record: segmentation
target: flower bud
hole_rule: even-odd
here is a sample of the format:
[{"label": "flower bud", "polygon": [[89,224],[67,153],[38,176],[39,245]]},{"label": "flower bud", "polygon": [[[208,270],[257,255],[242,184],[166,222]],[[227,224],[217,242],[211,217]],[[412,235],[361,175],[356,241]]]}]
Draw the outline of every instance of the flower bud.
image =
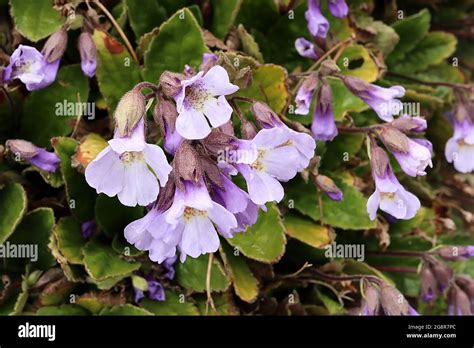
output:
[{"label": "flower bud", "polygon": [[323,76],[333,75],[339,72],[340,72],[340,68],[337,65],[335,61],[331,59],[328,59],[321,63],[319,73]]},{"label": "flower bud", "polygon": [[374,144],[373,144],[371,148],[371,164],[372,168],[377,176],[381,177],[385,176],[387,168],[389,164],[389,160],[387,155],[385,151],[380,147]]},{"label": "flower bud", "polygon": [[142,93],[137,89],[133,89],[128,92],[122,96],[115,110],[114,114],[114,118],[116,123],[116,127],[121,137],[130,135],[137,124],[144,115],[145,114],[146,104],[145,99]]},{"label": "flower bud", "polygon": [[438,288],[441,293],[443,293],[449,285],[453,276],[453,271],[449,266],[442,262],[438,260],[434,259],[430,259],[431,267],[431,269],[437,282],[438,282]]},{"label": "flower bud", "polygon": [[442,258],[446,260],[453,261],[465,260],[471,257],[474,257],[474,246],[446,246],[439,249],[438,250],[438,255]]},{"label": "flower bud", "polygon": [[364,293],[364,297],[362,302],[361,315],[373,316],[379,314],[380,302],[380,293],[378,289],[374,286],[367,282],[365,286]]},{"label": "flower bud", "polygon": [[48,63],[54,62],[62,57],[66,49],[67,45],[68,38],[66,29],[64,27],[59,30],[50,36],[46,42],[42,50],[42,53]]},{"label": "flower bud", "polygon": [[267,104],[263,102],[258,101],[254,102],[251,108],[253,114],[256,120],[262,128],[271,128],[283,124],[279,117]]},{"label": "flower bud", "polygon": [[27,141],[19,139],[12,140],[8,140],[6,143],[6,147],[13,153],[17,160],[26,162],[42,170],[49,172],[54,172],[58,169],[60,160],[58,156],[53,152],[49,152],[42,148],[38,147],[31,143]]},{"label": "flower bud", "polygon": [[15,156],[19,156],[21,161],[36,156],[38,152],[38,148],[33,144],[30,142],[20,139],[10,139],[12,140],[7,140],[6,145],[7,149],[9,149]]},{"label": "flower bud", "polygon": [[381,139],[388,148],[392,151],[407,153],[409,149],[408,137],[396,128],[389,126],[384,126],[379,132],[378,134]]},{"label": "flower bud", "polygon": [[389,316],[394,315],[407,315],[409,311],[409,307],[408,303],[403,295],[395,287],[385,284],[381,288],[381,303],[384,313]]},{"label": "flower bud", "polygon": [[242,138],[248,140],[252,139],[256,136],[257,132],[257,130],[253,123],[250,122],[246,120],[244,120],[244,121],[241,125],[241,132]]},{"label": "flower bud", "polygon": [[425,119],[421,117],[413,117],[406,115],[402,115],[389,124],[404,133],[409,132],[423,132],[427,127],[427,123]]},{"label": "flower bud", "polygon": [[184,181],[190,181],[198,185],[202,177],[202,172],[201,163],[198,152],[192,147],[188,141],[183,141],[176,151],[173,163],[173,168],[175,175],[175,183],[178,188],[183,191],[185,190]]},{"label": "flower bud", "polygon": [[464,291],[469,298],[471,303],[471,312],[474,313],[474,279],[468,276],[457,276],[455,281],[458,286]]},{"label": "flower bud", "polygon": [[182,74],[172,72],[168,71],[164,71],[160,77],[160,86],[164,94],[169,97],[173,97],[180,92],[182,88],[181,83],[182,79],[183,80],[187,78]]},{"label": "flower bud", "polygon": [[226,122],[226,123],[219,127],[218,128],[220,131],[228,135],[234,136],[235,134],[233,124],[231,120],[230,120]]},{"label": "flower bud", "polygon": [[231,144],[235,137],[227,134],[216,129],[213,129],[209,135],[201,141],[206,150],[212,155],[217,156],[227,150],[233,148]]},{"label": "flower bud", "polygon": [[202,170],[205,177],[213,184],[222,189],[224,189],[221,178],[221,173],[217,165],[217,162],[206,156],[201,155],[200,157],[201,165]]},{"label": "flower bud", "polygon": [[429,265],[425,263],[422,268],[420,273],[421,287],[421,296],[424,301],[428,302],[432,301],[436,299],[438,295],[438,291],[437,282],[435,277]]},{"label": "flower bud", "polygon": [[85,31],[80,34],[78,41],[78,48],[80,53],[81,61],[81,68],[85,75],[91,78],[95,75],[97,63],[97,58],[96,60],[97,52],[96,47],[94,42],[90,33]]},{"label": "flower bud", "polygon": [[318,187],[331,199],[335,201],[341,201],[343,198],[343,194],[341,190],[339,189],[332,179],[324,175],[317,175],[315,178],[315,182]]},{"label": "flower bud", "polygon": [[449,290],[448,295],[448,315],[456,315],[460,316],[467,315],[472,315],[471,307],[471,303],[469,298],[467,294],[458,287],[457,285],[453,285]]},{"label": "flower bud", "polygon": [[156,202],[154,208],[159,210],[164,211],[168,210],[171,206],[173,202],[176,188],[174,171],[172,171],[169,175],[169,179],[165,185],[160,191]]},{"label": "flower bud", "polygon": [[176,108],[174,104],[168,100],[164,99],[162,96],[158,96],[157,101],[153,113],[154,121],[158,126],[160,130],[162,136],[164,140],[164,147],[167,152],[173,155],[183,139],[175,129],[176,121],[178,114]]}]

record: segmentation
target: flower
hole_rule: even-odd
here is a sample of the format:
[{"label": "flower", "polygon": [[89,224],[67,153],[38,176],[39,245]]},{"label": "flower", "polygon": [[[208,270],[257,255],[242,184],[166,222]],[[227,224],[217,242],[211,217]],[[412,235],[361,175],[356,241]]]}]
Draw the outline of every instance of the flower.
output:
[{"label": "flower", "polygon": [[308,9],[305,13],[305,17],[308,25],[308,30],[314,37],[318,37],[323,39],[326,38],[329,28],[329,23],[325,17],[323,16],[321,12],[319,0],[308,0]]},{"label": "flower", "polygon": [[474,245],[470,245],[468,246],[447,246],[443,247],[438,250],[438,255],[442,258],[446,260],[458,261],[459,260],[465,260],[471,257],[474,257]]},{"label": "flower", "polygon": [[311,102],[316,88],[318,83],[317,75],[313,74],[306,78],[299,89],[295,98],[295,102],[297,107],[295,110],[295,114],[303,115],[307,115],[309,113],[310,107]]},{"label": "flower", "polygon": [[338,133],[334,118],[332,103],[332,92],[330,87],[328,83],[324,80],[319,90],[318,95],[316,106],[314,110],[313,121],[311,126],[311,130],[315,139],[325,141],[331,141],[336,137]]},{"label": "flower", "polygon": [[469,173],[474,171],[474,123],[469,118],[465,117],[462,121],[455,119],[454,124],[454,135],[447,141],[445,149],[445,155],[448,162],[453,163],[456,170],[462,173]]},{"label": "flower", "polygon": [[435,300],[438,296],[438,284],[429,264],[424,264],[422,268],[420,273],[421,287],[421,297],[425,302],[429,302]]},{"label": "flower", "polygon": [[51,84],[55,79],[59,67],[60,59],[58,59],[52,62],[48,62],[42,54],[33,47],[23,45],[19,45],[15,50],[11,56],[9,65],[3,71],[3,81],[9,81],[13,79],[18,79],[25,84],[28,91],[34,91],[45,87]]},{"label": "flower", "polygon": [[97,193],[104,193],[111,197],[117,195],[121,203],[128,206],[134,206],[138,205],[145,206],[155,201],[159,192],[159,187],[166,184],[171,168],[162,149],[156,145],[145,143],[144,122],[143,117],[129,136],[119,136],[117,129],[113,139],[109,140],[109,144],[87,167],[85,173],[87,183],[96,189]]},{"label": "flower", "polygon": [[47,151],[43,148],[38,147],[30,142],[20,139],[11,139],[6,142],[6,145],[18,160],[24,161],[38,168],[47,172],[56,172],[59,166],[60,160],[56,153]]},{"label": "flower", "polygon": [[97,225],[94,219],[89,221],[83,222],[81,225],[81,234],[84,239],[88,239],[92,237],[96,232],[97,230]]},{"label": "flower", "polygon": [[342,201],[343,197],[343,192],[337,186],[332,179],[324,175],[318,174],[315,178],[315,182],[319,189],[325,193],[331,200],[336,201]]},{"label": "flower", "polygon": [[412,117],[406,114],[404,114],[399,117],[391,122],[390,125],[394,127],[403,132],[414,132],[419,133],[425,131],[427,127],[427,122],[424,118],[417,116]]},{"label": "flower", "polygon": [[295,40],[295,47],[300,56],[307,58],[314,59],[314,60],[318,59],[318,55],[316,53],[315,49],[314,44],[302,37],[301,37]]},{"label": "flower", "polygon": [[181,136],[187,139],[203,139],[210,133],[211,129],[208,124],[208,120],[214,128],[221,126],[231,119],[232,109],[224,96],[234,93],[240,88],[230,83],[228,75],[225,69],[216,65],[210,69],[206,74],[202,71],[190,78],[181,81],[181,90],[174,96],[177,106],[178,116],[176,122],[176,129]]},{"label": "flower", "polygon": [[275,127],[273,128],[260,130],[252,140],[237,140],[239,155],[237,161],[236,167],[243,176],[246,181],[250,198],[255,204],[260,205],[270,201],[281,201],[284,194],[283,188],[279,181],[287,181],[293,178],[303,165],[302,160],[308,165],[309,160],[299,152],[297,148],[291,140],[290,132],[283,127]]},{"label": "flower", "polygon": [[155,122],[157,123],[159,127],[163,137],[163,143],[165,151],[173,156],[181,143],[183,139],[176,129],[176,119],[178,115],[175,106],[169,101],[161,97],[159,97],[155,106],[153,114]]},{"label": "flower", "polygon": [[427,147],[415,140],[408,138],[407,151],[391,151],[397,160],[401,167],[404,172],[408,175],[413,177],[418,176],[423,176],[427,174],[425,170],[427,166],[432,167],[431,154],[430,148]]},{"label": "flower", "polygon": [[145,297],[144,292],[148,292],[148,298],[157,301],[164,301],[166,298],[164,288],[162,284],[158,281],[154,279],[152,275],[149,275],[144,278],[139,277],[144,284],[143,289],[134,286],[134,302],[137,303]]},{"label": "flower", "polygon": [[80,34],[78,41],[78,46],[80,54],[81,60],[81,69],[85,75],[91,78],[95,75],[96,71],[97,63],[96,57],[97,53],[96,47],[90,33],[85,31]]},{"label": "flower", "polygon": [[340,75],[346,87],[354,94],[360,98],[374,110],[383,121],[390,122],[394,120],[393,115],[397,114],[402,110],[403,106],[400,100],[396,99],[404,96],[406,90],[401,86],[393,86],[389,88],[384,88],[376,85],[370,84],[363,80],[352,76],[344,76]]},{"label": "flower", "polygon": [[172,256],[174,257],[167,258],[162,264],[166,270],[164,277],[170,280],[174,279],[175,275],[175,272],[174,265],[177,260],[177,258],[176,256]]},{"label": "flower", "polygon": [[328,0],[328,6],[331,13],[334,17],[341,18],[347,16],[348,12],[348,6],[345,1],[346,0]]},{"label": "flower", "polygon": [[367,210],[372,221],[376,218],[376,213],[378,208],[398,219],[410,219],[414,217],[421,205],[419,199],[414,195],[406,190],[398,181],[393,172],[391,167],[388,162],[388,158],[385,152],[379,147],[373,144],[372,151],[372,174],[374,178],[376,188],[374,192],[369,198],[367,204]]}]

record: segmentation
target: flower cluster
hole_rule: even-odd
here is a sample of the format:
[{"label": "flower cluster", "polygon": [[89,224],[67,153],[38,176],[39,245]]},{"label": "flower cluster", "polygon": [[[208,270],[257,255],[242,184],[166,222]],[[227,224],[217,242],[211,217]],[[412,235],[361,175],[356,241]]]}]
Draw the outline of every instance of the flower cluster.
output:
[{"label": "flower cluster", "polygon": [[416,316],[420,315],[416,311],[407,301],[401,293],[394,287],[384,282],[379,284],[375,284],[369,281],[364,281],[364,294],[360,308],[359,315],[368,316],[380,315],[393,316]]},{"label": "flower cluster", "polygon": [[[233,100],[230,104],[226,97],[235,93],[240,88],[230,82],[228,73],[219,63],[217,57],[205,54],[200,72],[194,73],[189,67],[182,73],[164,72],[157,87],[148,83],[141,83],[121,98],[114,115],[116,126],[114,134],[107,147],[87,166],[85,174],[87,182],[99,193],[117,197],[122,204],[130,206],[140,205],[148,207],[148,212],[144,217],[129,224],[124,231],[126,239],[138,249],[148,251],[151,260],[161,263],[179,254],[182,262],[189,256],[195,258],[203,254],[217,251],[220,243],[219,236],[230,238],[256,222],[259,208],[265,210],[266,202],[280,202],[285,194],[281,183],[289,180],[306,168],[314,155],[316,144],[312,137],[289,128],[269,106],[261,102],[246,100],[255,119],[255,124],[241,118],[242,138],[234,136],[232,124],[233,104],[240,116],[241,112]],[[154,119],[161,131],[166,152],[173,157],[170,165],[164,152],[160,147],[146,142],[145,97],[140,93],[143,86],[154,90],[157,103],[154,109]],[[247,192],[236,185],[232,178],[240,173],[247,183]]]}]

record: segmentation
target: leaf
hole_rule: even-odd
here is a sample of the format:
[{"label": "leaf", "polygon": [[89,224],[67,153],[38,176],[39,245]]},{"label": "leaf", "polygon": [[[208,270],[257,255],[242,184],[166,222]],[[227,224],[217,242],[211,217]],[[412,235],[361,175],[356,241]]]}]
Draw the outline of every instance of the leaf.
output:
[{"label": "leaf", "polygon": [[64,185],[60,171],[57,171],[53,173],[42,170],[34,166],[30,166],[23,170],[22,174],[27,175],[31,173],[36,173],[40,174],[40,175],[45,182],[54,188],[58,188]]},{"label": "leaf", "polygon": [[237,29],[241,43],[243,47],[244,52],[251,56],[255,58],[258,62],[263,63],[263,57],[261,53],[258,45],[254,39],[246,30],[242,24],[240,24]]},{"label": "leaf", "polygon": [[97,239],[90,240],[83,249],[84,260],[84,264],[88,273],[93,280],[101,281],[106,280],[109,278],[122,278],[129,275],[140,267],[140,263],[134,262],[128,262],[122,258],[112,250],[112,248],[105,244],[100,243]]},{"label": "leaf", "polygon": [[48,306],[42,307],[37,310],[36,315],[41,316],[80,316],[91,315],[88,311],[82,307],[74,304],[64,304],[60,306]]},{"label": "leaf", "polygon": [[73,265],[69,263],[68,259],[63,255],[59,249],[55,233],[54,234],[55,230],[50,238],[48,246],[51,251],[52,255],[53,255],[60,266],[64,274],[69,281],[76,282],[84,282],[85,276],[85,272],[83,267],[77,265]]},{"label": "leaf", "polygon": [[281,112],[284,108],[289,97],[288,89],[286,84],[287,72],[283,67],[272,64],[266,64],[256,67],[253,71],[253,82],[250,87],[238,92],[239,96],[247,97],[266,102],[275,112]]},{"label": "leaf", "polygon": [[430,66],[442,63],[447,58],[451,56],[455,52],[457,41],[455,36],[449,33],[441,32],[430,32],[420,41],[416,47],[407,54],[403,60],[398,62],[394,65],[390,66],[391,70],[398,73],[407,74],[424,70]]},{"label": "leaf", "polygon": [[36,261],[34,260],[28,259],[32,264],[35,269],[47,270],[54,265],[55,261],[48,247],[48,242],[52,232],[55,220],[53,210],[50,208],[38,208],[26,214],[9,240],[11,244],[22,245],[33,245],[37,250]]},{"label": "leaf", "polygon": [[84,168],[93,160],[94,160],[101,151],[108,146],[107,141],[99,135],[95,133],[89,133],[82,139],[73,158],[73,164],[75,167],[79,165]]},{"label": "leaf", "polygon": [[[375,221],[371,221],[366,209],[367,199],[353,186],[346,183],[339,178],[332,176],[332,178],[344,194],[344,199],[340,202],[333,201],[324,194],[321,194],[321,198],[323,207],[323,215],[324,223],[342,229],[360,230],[374,228],[376,225]],[[317,197],[316,188],[311,182],[307,184],[300,178],[292,180],[291,185],[286,185],[286,195],[285,202],[293,205],[296,210],[305,215],[310,217],[316,221],[320,220],[320,211]]]},{"label": "leaf", "polygon": [[339,302],[326,295],[320,291],[316,290],[316,294],[319,299],[327,310],[329,315],[338,315],[345,314],[347,311]]},{"label": "leaf", "polygon": [[100,91],[105,99],[110,113],[114,110],[120,99],[123,95],[134,87],[137,83],[141,82],[140,69],[138,65],[132,58],[124,46],[111,36],[104,32],[95,30],[93,37],[97,50],[97,70],[96,75],[98,82]]},{"label": "leaf", "polygon": [[[368,82],[374,82],[378,77],[378,68],[376,63],[371,56],[369,52],[364,46],[360,45],[353,44],[346,47],[337,61],[337,64],[341,70],[341,73],[344,75],[354,76],[362,79]],[[357,63],[357,67],[352,67],[353,63]]]},{"label": "leaf", "polygon": [[216,311],[207,305],[207,298],[205,294],[199,294],[195,296],[197,301],[197,305],[200,315],[215,316],[231,316],[240,315],[239,310],[236,306],[234,302],[233,297],[228,291],[224,293],[214,294],[212,296]]},{"label": "leaf", "polygon": [[58,222],[54,229],[54,234],[57,242],[57,246],[61,253],[67,260],[70,264],[83,264],[83,260],[82,249],[86,244],[86,240],[82,237],[80,224],[72,217],[62,217]]},{"label": "leaf", "polygon": [[64,277],[58,278],[58,280],[48,283],[41,292],[38,298],[40,303],[44,306],[57,305],[66,301],[68,297],[76,286],[76,283],[70,282]]},{"label": "leaf", "polygon": [[428,32],[430,24],[431,16],[429,10],[423,9],[418,13],[395,22],[393,26],[399,37],[399,41],[395,48],[386,59],[388,65],[392,67],[396,62],[404,59],[407,53],[417,46],[419,42],[423,39]]},{"label": "leaf", "polygon": [[201,30],[194,16],[190,10],[186,8],[177,12],[169,19],[161,25],[158,33],[150,42],[149,47],[144,56],[144,65],[143,76],[145,80],[156,83],[159,79],[160,75],[166,70],[177,72],[181,72],[186,64],[194,68],[198,67],[201,62],[203,53],[208,51],[205,45]]},{"label": "leaf", "polygon": [[244,257],[240,255],[236,256],[233,249],[227,243],[223,242],[221,245],[221,256],[224,262],[224,264],[231,278],[237,296],[246,302],[253,303],[257,298],[259,290],[258,285],[259,285],[257,280],[246,262]]},{"label": "leaf", "polygon": [[163,316],[174,315],[184,316],[199,315],[199,313],[196,307],[192,302],[188,301],[181,301],[180,296],[177,294],[169,290],[165,290],[166,301],[154,301],[150,299],[146,298],[140,301],[140,306],[147,310],[155,315]]},{"label": "leaf", "polygon": [[101,316],[148,316],[152,315],[152,313],[145,309],[129,304],[123,304],[125,305],[120,305],[102,309],[99,314]]},{"label": "leaf", "polygon": [[20,33],[31,41],[36,42],[46,37],[60,29],[66,19],[60,14],[60,12],[54,9],[52,1],[48,0],[37,0],[33,1],[15,0],[10,0],[11,14],[15,21],[15,27]]},{"label": "leaf", "polygon": [[376,21],[371,17],[364,13],[356,13],[355,18],[357,26],[364,31],[369,31],[373,35],[370,39],[382,52],[385,56],[389,54],[395,47],[398,43],[400,39],[396,31],[391,27],[387,25],[381,21]]},{"label": "leaf", "polygon": [[141,36],[149,32],[164,21],[167,17],[166,9],[157,2],[155,1],[129,0],[125,1],[128,11],[128,16],[130,24],[138,41]]},{"label": "leaf", "polygon": [[0,244],[4,243],[14,231],[21,220],[27,208],[27,199],[26,194],[22,186],[19,184],[13,183],[15,184],[10,184],[0,189]]},{"label": "leaf", "polygon": [[79,96],[81,102],[87,102],[89,93],[88,79],[82,72],[80,66],[75,64],[61,67],[54,83],[43,89],[31,93],[25,100],[21,125],[20,134],[22,138],[27,139],[39,146],[46,147],[50,145],[50,139],[55,136],[61,136],[68,135],[72,130],[78,115],[68,113],[69,105],[74,105],[74,111]]},{"label": "leaf", "polygon": [[326,143],[326,150],[322,159],[322,163],[321,167],[325,170],[333,170],[339,167],[344,163],[349,161],[358,154],[362,147],[364,142],[365,136],[364,134],[347,134],[343,133],[338,135],[333,141]]},{"label": "leaf", "polygon": [[269,204],[267,213],[260,212],[257,222],[252,226],[248,228],[245,232],[235,234],[233,238],[226,239],[232,246],[236,247],[246,256],[252,259],[265,263],[277,263],[284,254],[286,241],[284,228],[278,207],[274,204]]},{"label": "leaf", "polygon": [[134,207],[129,207],[122,205],[116,197],[109,197],[101,193],[97,198],[95,209],[96,221],[106,234],[111,237],[117,234],[122,234],[126,226],[133,221],[142,218],[144,210],[143,207],[138,206]]},{"label": "leaf", "polygon": [[78,145],[77,141],[71,138],[59,137],[52,140],[53,147],[60,159],[60,168],[66,188],[66,193],[70,210],[73,215],[81,222],[85,222],[94,219],[94,207],[96,196],[95,190],[90,187],[85,181],[85,177],[72,167],[71,158],[76,153],[76,149]]},{"label": "leaf", "polygon": [[230,28],[234,23],[239,11],[240,7],[242,3],[242,0],[213,0],[212,3],[212,15],[211,30],[213,34],[217,37],[221,39],[225,38]]},{"label": "leaf", "polygon": [[290,213],[290,214],[285,215],[284,220],[285,229],[287,234],[292,237],[315,248],[322,248],[331,243],[332,241],[331,234],[330,230],[326,227],[316,223],[312,220],[306,219],[295,214]]},{"label": "leaf", "polygon": [[[177,263],[176,268],[176,278],[179,284],[185,288],[193,290],[197,292],[202,292],[206,291],[206,283],[207,269],[209,257],[209,254],[205,254],[195,258],[188,257],[184,263]],[[229,287],[230,283],[220,263],[214,258],[211,270],[211,282],[210,286],[212,291],[224,291]]]}]

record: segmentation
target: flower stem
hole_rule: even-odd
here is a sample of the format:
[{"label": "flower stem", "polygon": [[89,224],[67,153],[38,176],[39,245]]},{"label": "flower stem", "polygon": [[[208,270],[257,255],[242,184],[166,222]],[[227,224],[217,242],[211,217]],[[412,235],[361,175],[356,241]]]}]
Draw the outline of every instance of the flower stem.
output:
[{"label": "flower stem", "polygon": [[411,273],[417,273],[417,269],[414,267],[408,267],[392,266],[378,265],[374,265],[373,267],[381,271],[388,272],[392,272]]},{"label": "flower stem", "polygon": [[383,256],[400,257],[423,257],[430,253],[429,252],[413,251],[367,251],[367,255]]},{"label": "flower stem", "polygon": [[206,315],[208,314],[209,306],[210,305],[213,310],[216,311],[216,309],[212,298],[211,289],[211,277],[213,258],[213,253],[210,253],[209,256],[207,269],[206,280],[206,292],[207,296],[206,309]]},{"label": "flower stem", "polygon": [[383,280],[376,276],[370,275],[349,275],[341,276],[331,275],[320,271],[316,269],[312,268],[311,271],[313,274],[319,277],[327,280],[338,281],[359,281],[363,279],[367,279],[377,283],[379,284],[384,281]]}]

